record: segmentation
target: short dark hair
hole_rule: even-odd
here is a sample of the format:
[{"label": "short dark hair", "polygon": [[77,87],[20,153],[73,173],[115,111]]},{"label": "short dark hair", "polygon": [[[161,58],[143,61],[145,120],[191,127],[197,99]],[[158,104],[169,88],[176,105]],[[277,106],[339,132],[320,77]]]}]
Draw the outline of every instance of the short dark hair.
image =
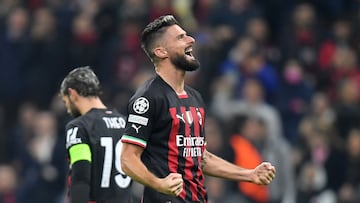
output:
[{"label": "short dark hair", "polygon": [[163,15],[165,16],[161,16],[150,23],[146,26],[141,35],[141,44],[142,48],[149,57],[149,58],[153,60],[155,56],[152,50],[154,45],[155,41],[160,38],[165,31],[167,27],[174,25],[178,25],[179,24],[175,17],[171,15]]},{"label": "short dark hair", "polygon": [[71,88],[77,91],[79,95],[86,97],[95,96],[99,96],[101,93],[100,83],[96,75],[93,71],[89,66],[84,66],[86,67],[79,67],[71,71],[64,79],[61,84],[60,90],[60,94],[63,95],[68,95],[68,88]]}]

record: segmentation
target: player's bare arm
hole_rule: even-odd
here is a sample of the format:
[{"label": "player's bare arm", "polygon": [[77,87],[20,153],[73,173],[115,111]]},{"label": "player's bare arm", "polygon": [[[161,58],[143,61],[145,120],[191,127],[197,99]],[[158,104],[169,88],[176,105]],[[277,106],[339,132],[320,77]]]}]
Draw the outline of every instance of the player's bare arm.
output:
[{"label": "player's bare arm", "polygon": [[142,147],[132,144],[127,143],[123,143],[121,158],[121,165],[124,172],[134,180],[148,187],[150,187],[160,192],[170,195],[174,196],[178,196],[181,192],[183,188],[183,180],[181,174],[175,173],[171,173],[164,178],[159,178],[149,171],[146,167],[141,160],[141,155],[144,149]]},{"label": "player's bare arm", "polygon": [[263,162],[253,169],[247,169],[240,167],[225,160],[205,150],[202,157],[202,165],[204,173],[211,176],[228,179],[230,180],[251,182],[257,184],[261,185],[265,185],[270,184],[275,177],[276,170],[274,166],[267,162]]}]

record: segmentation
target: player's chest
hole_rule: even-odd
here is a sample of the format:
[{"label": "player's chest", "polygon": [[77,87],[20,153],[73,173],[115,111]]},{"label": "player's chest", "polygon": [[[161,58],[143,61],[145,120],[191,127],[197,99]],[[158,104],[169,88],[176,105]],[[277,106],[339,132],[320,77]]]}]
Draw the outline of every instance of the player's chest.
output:
[{"label": "player's chest", "polygon": [[172,128],[179,128],[179,132],[187,135],[192,134],[196,136],[200,136],[204,128],[205,111],[201,103],[195,100],[196,99],[187,98],[185,99],[177,99],[169,100],[168,104],[168,114],[167,119],[171,120]]}]

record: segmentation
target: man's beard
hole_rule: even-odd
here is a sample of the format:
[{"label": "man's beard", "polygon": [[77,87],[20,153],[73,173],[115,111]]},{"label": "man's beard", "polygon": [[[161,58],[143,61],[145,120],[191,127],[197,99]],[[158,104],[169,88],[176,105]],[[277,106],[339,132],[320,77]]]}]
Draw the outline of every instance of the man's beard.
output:
[{"label": "man's beard", "polygon": [[82,115],[81,114],[72,101],[69,99],[70,106],[69,113],[70,115],[74,117],[78,117]]},{"label": "man's beard", "polygon": [[186,59],[184,55],[177,54],[170,57],[170,61],[178,68],[185,71],[193,71],[197,70],[200,66],[200,65],[199,61],[195,59],[190,61]]}]

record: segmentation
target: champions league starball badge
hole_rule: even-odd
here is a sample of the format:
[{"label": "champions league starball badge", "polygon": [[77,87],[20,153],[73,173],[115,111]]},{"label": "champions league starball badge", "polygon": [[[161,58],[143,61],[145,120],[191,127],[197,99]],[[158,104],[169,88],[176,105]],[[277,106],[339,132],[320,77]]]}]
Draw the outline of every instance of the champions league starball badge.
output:
[{"label": "champions league starball badge", "polygon": [[149,107],[149,102],[146,98],[142,97],[141,97],[137,99],[136,100],[133,105],[133,109],[136,113],[141,114],[143,114],[148,111]]}]

